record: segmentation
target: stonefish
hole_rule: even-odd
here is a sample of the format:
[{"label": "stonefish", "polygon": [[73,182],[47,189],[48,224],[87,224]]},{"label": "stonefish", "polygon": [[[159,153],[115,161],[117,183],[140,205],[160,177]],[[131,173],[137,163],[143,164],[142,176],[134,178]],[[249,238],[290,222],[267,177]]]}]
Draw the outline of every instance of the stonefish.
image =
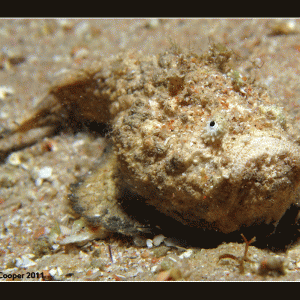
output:
[{"label": "stonefish", "polygon": [[33,117],[23,123],[15,134],[32,130],[38,127],[49,126],[53,128],[67,121],[76,124],[87,121],[109,123],[111,127],[109,138],[112,142],[112,148],[94,171],[84,179],[70,187],[69,199],[73,209],[93,224],[101,225],[110,230],[133,236],[144,230],[143,225],[126,213],[121,204],[122,196],[135,195],[136,206],[140,202],[190,227],[208,228],[227,233],[256,224],[276,224],[292,204],[296,202],[300,183],[300,155],[299,136],[293,132],[292,126],[284,112],[268,94],[264,88],[257,85],[230,68],[229,64],[232,52],[221,45],[211,45],[207,53],[199,56],[190,52],[185,52],[174,46],[160,55],[148,56],[132,52],[92,62],[87,68],[70,70],[51,86],[49,93]]}]

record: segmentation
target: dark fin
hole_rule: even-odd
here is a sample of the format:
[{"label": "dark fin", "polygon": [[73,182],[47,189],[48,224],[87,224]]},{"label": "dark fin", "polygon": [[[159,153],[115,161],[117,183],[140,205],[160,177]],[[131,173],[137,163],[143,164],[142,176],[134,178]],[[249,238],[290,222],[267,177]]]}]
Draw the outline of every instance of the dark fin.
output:
[{"label": "dark fin", "polygon": [[70,186],[70,194],[68,195],[68,199],[75,213],[82,215],[91,225],[96,226],[101,225],[110,231],[132,236],[140,234],[144,232],[148,232],[149,228],[129,216],[123,209],[119,201],[123,194],[123,190],[119,185],[118,180],[119,182],[118,170],[116,165],[117,160],[111,149],[105,153],[96,169],[89,174],[86,178]]}]

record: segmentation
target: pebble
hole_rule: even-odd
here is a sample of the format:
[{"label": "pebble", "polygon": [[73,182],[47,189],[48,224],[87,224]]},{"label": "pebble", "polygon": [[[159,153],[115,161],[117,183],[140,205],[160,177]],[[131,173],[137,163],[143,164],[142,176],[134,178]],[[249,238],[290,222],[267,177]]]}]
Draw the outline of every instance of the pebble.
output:
[{"label": "pebble", "polygon": [[146,246],[146,242],[145,238],[139,237],[141,236],[137,236],[135,237],[134,237],[133,241],[135,246],[140,247],[144,247]]},{"label": "pebble", "polygon": [[287,274],[286,273],[286,271],[289,265],[289,263],[285,257],[277,255],[273,256],[270,256],[266,258],[261,261],[257,271],[261,275],[265,275],[269,273],[270,272],[276,272],[281,275]]},{"label": "pebble", "polygon": [[157,18],[156,18],[149,20],[149,22],[147,23],[147,27],[151,29],[156,29],[160,24],[160,20]]},{"label": "pebble", "polygon": [[89,33],[91,29],[91,24],[90,26],[89,22],[83,21],[81,22],[75,26],[75,34],[80,37],[83,37]]},{"label": "pebble", "polygon": [[58,25],[64,30],[67,31],[71,30],[74,26],[74,24],[73,20],[65,19],[61,19],[57,20]]},{"label": "pebble", "polygon": [[180,259],[192,257],[190,256],[193,254],[193,250],[191,249],[189,249],[183,253],[179,256]]},{"label": "pebble", "polygon": [[172,238],[168,238],[164,239],[164,244],[169,247],[176,247],[178,244],[176,240]]},{"label": "pebble", "polygon": [[59,249],[60,247],[60,245],[58,244],[53,244],[52,247],[53,250],[55,251]]},{"label": "pebble", "polygon": [[60,267],[57,267],[49,270],[49,274],[53,277],[56,275],[56,276],[60,276],[64,274],[63,273]]},{"label": "pebble", "polygon": [[151,269],[150,269],[152,273],[155,273],[158,269],[158,265],[154,265],[156,266],[151,267]]},{"label": "pebble", "polygon": [[86,48],[82,47],[80,48],[76,48],[73,53],[73,56],[74,60],[78,60],[87,58],[89,54],[89,50]]},{"label": "pebble", "polygon": [[45,255],[51,254],[52,250],[52,247],[47,237],[45,236],[41,236],[33,241],[32,250],[36,258],[40,258],[44,256]]},{"label": "pebble", "polygon": [[36,265],[36,263],[32,260],[30,259],[35,256],[32,254],[24,254],[26,255],[22,255],[21,258],[16,258],[16,267],[21,268],[28,268],[28,267]]},{"label": "pebble", "polygon": [[83,139],[79,139],[81,140],[78,140],[74,142],[73,142],[72,146],[75,148],[79,147],[85,144],[87,142]]},{"label": "pebble", "polygon": [[147,239],[146,242],[147,248],[152,248],[153,246],[153,241],[151,239]]},{"label": "pebble", "polygon": [[59,241],[60,246],[61,245],[74,244],[87,242],[93,239],[94,237],[94,235],[87,232],[83,232],[83,233],[71,235],[64,238],[63,240]]},{"label": "pebble", "polygon": [[9,155],[7,159],[8,163],[10,163],[12,165],[17,165],[21,164],[21,161],[20,156],[17,152],[13,152],[13,153]]},{"label": "pebble", "polygon": [[7,162],[12,165],[17,166],[23,163],[24,159],[22,153],[20,152],[14,152],[10,154],[7,159]]},{"label": "pebble", "polygon": [[43,167],[43,168],[39,170],[38,175],[39,178],[46,179],[50,177],[51,177],[52,173],[52,167]]},{"label": "pebble", "polygon": [[6,96],[13,95],[15,92],[13,88],[8,86],[0,86],[0,100],[4,100],[8,97]]},{"label": "pebble", "polygon": [[52,173],[52,168],[50,167],[45,167],[41,169],[38,172],[38,177],[35,181],[35,185],[37,186],[41,186],[43,183],[44,179],[47,179],[51,177]]},{"label": "pebble", "polygon": [[85,243],[94,239],[104,239],[107,235],[107,231],[103,230],[103,228],[99,226],[98,230],[92,232],[88,231],[84,231],[77,234],[76,233],[68,235],[61,240],[56,241],[61,245],[74,244],[78,244]]},{"label": "pebble", "polygon": [[160,247],[155,248],[152,250],[152,254],[157,258],[159,258],[167,255],[167,253],[170,249],[169,247],[165,246],[158,246]]},{"label": "pebble", "polygon": [[164,241],[165,237],[161,234],[156,236],[153,238],[153,244],[154,246],[158,246]]},{"label": "pebble", "polygon": [[271,26],[272,34],[277,35],[283,34],[286,35],[295,33],[299,32],[299,28],[295,25],[297,25],[295,19],[282,19],[278,20],[274,20],[271,24]]}]

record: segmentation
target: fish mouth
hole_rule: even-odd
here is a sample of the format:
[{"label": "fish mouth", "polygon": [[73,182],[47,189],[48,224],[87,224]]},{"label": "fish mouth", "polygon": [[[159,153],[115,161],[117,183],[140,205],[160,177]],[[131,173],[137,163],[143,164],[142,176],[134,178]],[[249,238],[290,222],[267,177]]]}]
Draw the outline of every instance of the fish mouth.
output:
[{"label": "fish mouth", "polygon": [[237,146],[232,148],[231,154],[232,158],[232,170],[230,178],[228,182],[232,191],[228,200],[230,208],[226,207],[226,213],[223,212],[221,219],[215,220],[219,228],[226,233],[236,230],[243,226],[248,226],[262,222],[268,224],[272,223],[276,225],[286,211],[296,200],[297,193],[299,193],[300,177],[300,147],[284,138],[277,138],[269,136],[261,136],[250,139],[245,142],[240,141]]}]

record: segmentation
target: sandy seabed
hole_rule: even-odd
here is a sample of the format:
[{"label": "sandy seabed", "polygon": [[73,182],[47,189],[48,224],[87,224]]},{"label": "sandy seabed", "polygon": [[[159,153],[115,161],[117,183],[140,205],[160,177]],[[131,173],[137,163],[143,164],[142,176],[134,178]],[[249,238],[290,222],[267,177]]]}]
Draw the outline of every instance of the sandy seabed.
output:
[{"label": "sandy seabed", "polygon": [[[239,262],[230,258],[219,260],[220,255],[227,254],[243,257],[245,245],[241,242],[227,242],[213,248],[192,248],[186,249],[162,246],[150,248],[137,246],[121,237],[112,236],[102,240],[93,240],[83,243],[62,245],[50,243],[46,237],[56,234],[69,235],[74,225],[74,220],[66,201],[68,186],[90,170],[100,157],[105,146],[104,138],[87,131],[75,133],[66,130],[19,151],[5,159],[0,166],[0,273],[0,280],[95,280],[112,281],[195,280],[300,280],[300,248],[297,241],[285,251],[276,254],[268,250],[249,245],[248,256],[259,265],[266,257],[279,255],[281,263],[266,275],[258,275],[255,264],[244,262],[244,272],[240,273]],[[84,66],[87,62],[100,56],[111,56],[123,50],[133,49],[148,54],[156,54],[167,48],[171,40],[200,54],[206,50],[210,42],[225,43],[240,58],[239,71],[267,87],[271,95],[279,99],[285,111],[293,117],[295,128],[299,130],[300,106],[300,84],[299,80],[300,64],[300,20],[281,21],[271,20],[182,19],[100,20],[93,19],[21,20],[0,20],[0,133],[13,128],[34,110],[34,106],[42,99],[55,76],[74,65]],[[279,274],[280,269],[286,270],[284,275]]]}]

